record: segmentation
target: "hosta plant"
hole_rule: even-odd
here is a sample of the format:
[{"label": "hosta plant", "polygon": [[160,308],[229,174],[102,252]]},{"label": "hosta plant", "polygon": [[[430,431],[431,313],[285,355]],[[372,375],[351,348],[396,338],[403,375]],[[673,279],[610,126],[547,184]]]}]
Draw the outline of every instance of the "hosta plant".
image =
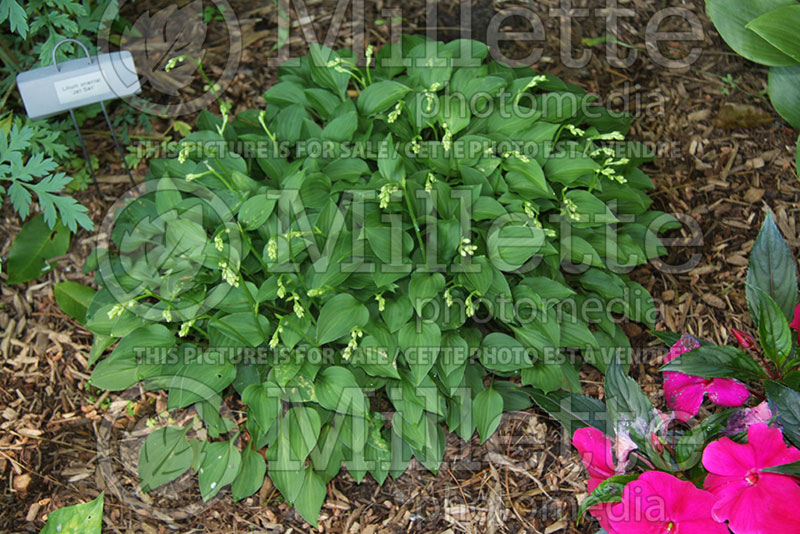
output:
[{"label": "hosta plant", "polygon": [[[664,251],[657,234],[678,224],[671,216],[649,210],[651,182],[638,166],[652,157],[641,145],[622,140],[631,120],[594,105],[581,88],[528,69],[515,69],[487,60],[487,46],[470,40],[445,44],[409,37],[361,57],[313,46],[308,56],[280,67],[279,82],[264,94],[266,107],[220,117],[201,113],[196,130],[177,145],[172,157],[151,161],[149,178],[133,198],[117,207],[102,231],[110,241],[87,262],[102,287],[88,308],[88,327],[96,333],[92,362],[116,342],[110,355],[98,361],[90,381],[100,389],[123,390],[143,381],[146,388],[167,390],[170,411],[193,407],[206,426],[202,442],[190,427],[165,426],[154,431],[142,446],[139,468],[142,487],[149,491],[194,467],[205,500],[230,483],[235,500],[249,496],[261,486],[266,472],[283,496],[314,524],[329,481],[343,465],[357,482],[369,473],[379,482],[402,473],[413,456],[434,472],[442,462],[446,431],[485,440],[497,429],[502,411],[529,406],[527,392],[580,391],[578,348],[585,361],[603,370],[627,340],[618,323],[621,316],[653,326],[654,306],[646,289],[628,278],[627,271]],[[222,402],[247,412],[243,425],[220,415]]]}]

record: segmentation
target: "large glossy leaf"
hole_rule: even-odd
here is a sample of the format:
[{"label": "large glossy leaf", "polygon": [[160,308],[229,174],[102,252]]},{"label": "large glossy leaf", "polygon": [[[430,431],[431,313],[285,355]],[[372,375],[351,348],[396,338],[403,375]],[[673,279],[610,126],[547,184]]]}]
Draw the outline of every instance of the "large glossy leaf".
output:
[{"label": "large glossy leaf", "polygon": [[233,481],[232,490],[234,500],[238,501],[252,495],[262,487],[266,471],[266,463],[262,455],[254,451],[249,446],[242,452],[241,467],[235,480]]},{"label": "large glossy leaf", "polygon": [[674,371],[706,378],[737,378],[743,380],[749,380],[761,378],[765,376],[764,372],[749,354],[735,347],[708,345],[701,345],[700,347],[687,352],[674,359],[663,367],[661,371]]},{"label": "large glossy leaf", "polygon": [[420,384],[436,361],[441,345],[441,332],[438,325],[424,321],[416,322],[412,321],[403,326],[398,333],[398,342],[410,367],[415,385]]},{"label": "large glossy leaf", "polygon": [[204,447],[205,455],[200,468],[198,476],[201,495],[204,501],[211,499],[225,486],[235,481],[241,465],[241,453],[236,447],[234,440],[208,443]]},{"label": "large glossy leaf", "polygon": [[316,528],[318,524],[318,517],[326,495],[326,487],[321,477],[310,467],[306,467],[302,486],[294,502],[295,507],[302,517]]},{"label": "large glossy leaf", "polygon": [[192,449],[189,442],[186,438],[187,429],[173,426],[166,426],[153,431],[146,439],[140,450],[138,466],[140,483],[143,491],[148,492],[175,479],[191,467],[193,456]]},{"label": "large glossy leaf", "polygon": [[401,100],[410,89],[406,86],[398,82],[386,80],[373,83],[362,92],[357,101],[358,107],[362,114],[369,116],[378,113],[384,112]]},{"label": "large glossy leaf", "polygon": [[119,342],[110,356],[98,363],[91,376],[90,381],[93,385],[102,389],[113,390],[123,390],[133,385],[141,379],[149,377],[140,375],[140,357],[146,364],[153,364],[157,367],[166,354],[163,349],[168,349],[175,344],[176,339],[173,333],[162,324],[151,324],[136,329]]},{"label": "large glossy leaf", "polygon": [[320,311],[317,323],[317,344],[323,345],[347,335],[355,326],[363,326],[369,320],[369,311],[350,294],[343,293],[335,296],[325,303]]},{"label": "large glossy leaf", "polygon": [[64,507],[51,512],[45,525],[40,534],[101,534],[102,530],[103,516],[104,492],[95,499],[87,503]]},{"label": "large glossy leaf", "polygon": [[778,421],[783,428],[785,437],[796,447],[800,447],[800,393],[778,383],[768,380],[765,384],[768,400],[773,412],[777,417]]},{"label": "large glossy leaf", "polygon": [[769,11],[749,22],[745,28],[753,31],[780,51],[794,59],[796,63],[800,63],[800,42],[797,37],[797,30],[800,26],[800,5],[796,4],[790,5]]},{"label": "large glossy leaf", "polygon": [[600,400],[580,394],[560,391],[556,391],[548,394],[533,388],[527,388],[526,391],[537,405],[565,427],[571,437],[578,428],[590,427],[599,429],[608,435],[614,436],[613,427],[610,422],[605,404]]},{"label": "large glossy leaf", "polygon": [[774,67],[770,69],[768,76],[768,88],[770,100],[776,111],[796,130],[800,130],[800,65],[785,67]]},{"label": "large glossy leaf", "polygon": [[795,260],[783,237],[774,221],[772,213],[768,212],[758,236],[750,254],[749,265],[746,278],[747,282],[746,293],[747,301],[751,317],[757,323],[760,317],[757,289],[758,287],[772,297],[787,318],[791,320],[798,296],[798,289]]},{"label": "large glossy leaf", "polygon": [[9,251],[5,267],[8,274],[8,284],[17,284],[27,282],[40,276],[49,271],[51,267],[47,260],[66,253],[70,243],[70,234],[67,228],[58,223],[51,229],[44,220],[44,216],[40,214],[29,220],[18,233]]},{"label": "large glossy leaf", "polygon": [[74,281],[64,281],[54,285],[53,290],[55,299],[62,311],[80,323],[85,325],[86,319],[86,313],[89,305],[96,292],[94,289]]},{"label": "large glossy leaf", "polygon": [[762,350],[767,357],[780,367],[791,353],[794,336],[789,327],[789,323],[773,299],[763,291],[758,290],[760,316],[758,323],[759,336]]},{"label": "large glossy leaf", "polygon": [[481,439],[481,443],[485,442],[495,431],[498,427],[500,423],[503,409],[503,398],[496,390],[490,387],[478,393],[473,402],[473,412],[479,434]]},{"label": "large glossy leaf", "polygon": [[755,32],[746,28],[747,24],[762,15],[778,8],[795,4],[794,0],[707,0],[706,7],[709,17],[724,40],[735,52],[749,60],[769,66],[788,66],[797,63],[794,59],[777,49]]}]

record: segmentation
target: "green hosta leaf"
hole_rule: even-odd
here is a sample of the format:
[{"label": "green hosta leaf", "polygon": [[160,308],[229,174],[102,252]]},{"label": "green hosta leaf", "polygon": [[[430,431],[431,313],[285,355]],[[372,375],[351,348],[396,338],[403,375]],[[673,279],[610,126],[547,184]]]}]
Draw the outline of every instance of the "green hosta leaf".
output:
[{"label": "green hosta leaf", "polygon": [[398,342],[410,367],[415,385],[419,385],[427,375],[429,371],[436,361],[441,345],[441,334],[439,326],[433,323],[421,321],[417,322],[411,321],[398,331]]},{"label": "green hosta leaf", "polygon": [[381,144],[379,149],[381,157],[378,159],[377,164],[380,174],[387,180],[392,183],[402,184],[406,174],[403,162],[403,158],[399,155],[391,135],[388,135]]},{"label": "green hosta leaf", "polygon": [[70,238],[69,231],[58,222],[52,229],[45,223],[43,215],[37,215],[28,221],[22,228],[15,239],[9,251],[6,266],[9,284],[17,284],[27,282],[36,278],[49,271],[51,267],[47,262],[51,258],[65,254],[69,246]]},{"label": "green hosta leaf", "polygon": [[768,213],[750,254],[746,291],[747,301],[751,316],[754,321],[758,321],[760,317],[757,288],[761,289],[774,299],[786,318],[791,319],[798,296],[798,290],[795,261],[773,218],[772,214]]},{"label": "green hosta leaf", "polygon": [[776,415],[778,421],[783,428],[785,437],[796,447],[800,447],[800,393],[778,383],[773,381],[766,381],[765,386],[769,403],[772,409],[772,413]]},{"label": "green hosta leaf", "polygon": [[770,100],[776,111],[796,130],[800,130],[800,108],[797,104],[800,100],[800,65],[795,65],[786,67],[774,67],[770,69],[768,76],[768,88]]},{"label": "green hosta leaf", "polygon": [[208,443],[204,447],[205,455],[200,468],[198,477],[201,494],[204,501],[210,500],[225,486],[234,482],[239,472],[242,460],[240,451],[236,448],[234,440]]},{"label": "green hosta leaf", "polygon": [[322,137],[334,141],[343,142],[351,140],[358,127],[358,116],[355,111],[351,111],[335,118],[326,125],[322,132]]},{"label": "green hosta leaf", "polygon": [[236,367],[229,361],[225,361],[224,356],[210,351],[205,353],[199,358],[164,367],[163,372],[164,376],[157,377],[147,384],[151,387],[162,387],[169,390],[167,407],[171,410],[177,410],[198,402],[206,401],[216,405],[219,401],[219,395],[226,387],[232,383],[236,375]]},{"label": "green hosta leaf", "polygon": [[360,112],[364,115],[369,116],[386,111],[393,106],[404,97],[410,88],[398,82],[386,80],[374,83],[367,87],[358,97],[357,104]]},{"label": "green hosta leaf", "polygon": [[581,504],[578,511],[578,519],[580,520],[589,508],[597,504],[615,502],[621,502],[623,489],[628,483],[637,479],[639,475],[616,475],[606,479],[597,486],[584,500]]},{"label": "green hosta leaf", "polygon": [[759,288],[758,293],[760,314],[758,326],[761,347],[767,357],[779,366],[783,365],[786,359],[791,354],[793,339],[793,334],[790,329],[787,320],[773,299]]},{"label": "green hosta leaf", "polygon": [[91,376],[90,383],[96,387],[113,391],[126,389],[135,384],[142,378],[139,371],[139,358],[153,359],[160,361],[163,349],[168,349],[175,344],[176,338],[170,330],[159,324],[152,324],[135,330],[122,339],[115,348],[110,356],[98,363]]},{"label": "green hosta leaf", "polygon": [[388,298],[386,300],[385,308],[381,315],[390,331],[395,332],[398,330],[410,320],[414,312],[411,302],[406,294],[398,294],[394,299]]},{"label": "green hosta leaf", "polygon": [[743,380],[765,378],[764,372],[748,353],[734,347],[707,345],[701,345],[700,347],[684,353],[662,367],[661,371],[676,371],[691,375],[700,376],[706,378],[737,378]]},{"label": "green hosta leaf", "polygon": [[269,198],[267,194],[261,194],[252,197],[245,201],[240,208],[238,214],[238,219],[242,226],[246,230],[254,230],[262,226],[267,220],[272,213],[277,202],[277,199]]},{"label": "green hosta leaf", "polygon": [[496,390],[490,387],[478,393],[473,402],[473,412],[482,444],[495,432],[501,421],[503,406],[503,398]]},{"label": "green hosta leaf", "polygon": [[250,496],[259,490],[263,485],[266,472],[266,463],[262,455],[254,451],[249,446],[242,452],[241,459],[241,468],[235,480],[233,481],[232,490],[234,501],[238,501]]},{"label": "green hosta leaf", "polygon": [[280,417],[281,409],[280,392],[278,388],[270,385],[272,383],[268,382],[263,384],[254,384],[247,387],[242,394],[242,401],[248,406],[248,417],[252,417],[261,429],[265,432],[269,431],[273,424]]},{"label": "green hosta leaf", "polygon": [[319,413],[313,408],[306,406],[296,406],[288,411],[285,416],[287,423],[287,429],[289,444],[294,455],[294,459],[305,459],[311,451],[316,445],[320,434],[321,424]]},{"label": "green hosta leaf", "polygon": [[302,486],[294,502],[294,504],[301,516],[310,524],[316,528],[318,525],[318,516],[326,495],[326,486],[322,479],[311,467],[306,467]]},{"label": "green hosta leaf", "polygon": [[82,324],[86,324],[86,313],[89,305],[96,292],[94,289],[76,282],[70,281],[55,283],[53,290],[54,296],[58,305],[66,314]]},{"label": "green hosta leaf", "polygon": [[605,225],[617,222],[617,218],[613,214],[608,208],[605,203],[587,191],[579,189],[575,189],[567,192],[564,197],[573,203],[577,207],[576,214],[578,218],[575,222],[578,223],[592,225]]},{"label": "green hosta leaf", "polygon": [[360,327],[365,325],[369,319],[369,311],[350,294],[343,293],[335,296],[326,302],[320,311],[317,323],[317,343],[322,346],[346,335],[355,327]]},{"label": "green hosta leaf", "polygon": [[769,11],[749,22],[745,27],[755,32],[770,44],[788,56],[794,59],[796,63],[800,63],[800,43],[797,38],[797,29],[800,25],[800,5],[794,4]]},{"label": "green hosta leaf", "polygon": [[524,224],[507,224],[493,227],[496,231],[490,233],[487,240],[487,249],[493,265],[502,271],[513,271],[520,268],[535,254],[540,251],[545,242],[545,236],[543,230]]},{"label": "green hosta leaf", "polygon": [[193,455],[191,446],[186,437],[187,429],[174,426],[166,426],[153,431],[146,439],[140,450],[138,466],[140,483],[143,491],[148,492],[177,478],[191,467]]},{"label": "green hosta leaf", "polygon": [[483,365],[488,369],[503,372],[512,372],[531,367],[533,363],[526,348],[515,338],[503,333],[493,332],[485,337],[481,343],[480,360]]},{"label": "green hosta leaf", "polygon": [[87,503],[64,507],[50,513],[46,524],[40,534],[102,534],[104,496],[103,492],[95,499]]},{"label": "green hosta leaf", "polygon": [[445,277],[440,273],[414,273],[411,277],[408,290],[411,301],[418,314],[422,314],[423,307],[443,290],[445,283]]},{"label": "green hosta leaf", "polygon": [[469,263],[465,263],[460,267],[464,270],[457,275],[457,279],[470,291],[475,291],[481,296],[486,295],[494,279],[494,270],[490,262],[486,257],[481,256],[477,256],[472,258]]},{"label": "green hosta leaf", "polygon": [[798,62],[777,49],[755,32],[746,28],[749,23],[760,16],[778,8],[795,4],[794,0],[707,0],[706,7],[709,16],[717,30],[725,41],[735,52],[749,60],[769,66],[787,66]]},{"label": "green hosta leaf", "polygon": [[548,180],[558,182],[567,185],[572,183],[579,178],[585,175],[594,173],[599,168],[599,164],[589,157],[580,152],[574,153],[563,152],[552,155],[546,162],[544,168],[545,175]]},{"label": "green hosta leaf", "polygon": [[521,370],[521,381],[523,385],[530,386],[541,390],[546,394],[561,389],[565,389],[566,385],[563,366],[557,364],[538,361],[530,367],[525,368]]},{"label": "green hosta leaf", "polygon": [[315,379],[315,390],[319,404],[327,409],[341,413],[357,415],[366,415],[368,411],[368,402],[352,373],[345,367],[333,366],[324,368]]}]

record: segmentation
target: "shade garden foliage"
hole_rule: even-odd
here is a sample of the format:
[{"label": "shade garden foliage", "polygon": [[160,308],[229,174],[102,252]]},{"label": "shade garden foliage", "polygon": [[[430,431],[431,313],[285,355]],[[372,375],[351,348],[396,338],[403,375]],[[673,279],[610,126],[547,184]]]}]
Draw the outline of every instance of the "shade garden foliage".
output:
[{"label": "shade garden foliage", "polygon": [[[657,234],[678,225],[673,217],[650,209],[652,183],[639,166],[653,157],[641,144],[623,141],[631,120],[596,105],[581,88],[528,69],[509,68],[487,58],[487,46],[473,41],[438,43],[411,36],[358,60],[351,51],[312,46],[308,56],[279,67],[279,81],[264,94],[266,107],[219,117],[203,111],[193,132],[179,143],[172,157],[153,160],[140,195],[120,205],[105,228],[110,241],[86,262],[101,288],[88,306],[87,325],[94,333],[92,385],[120,391],[142,382],[147,389],[168,390],[168,409],[195,408],[206,429],[205,441],[190,427],[159,427],[144,441],[139,458],[140,485],[148,491],[194,468],[203,498],[210,499],[229,483],[237,501],[259,490],[266,475],[307,521],[315,523],[328,483],[344,465],[354,480],[401,475],[413,456],[434,472],[443,458],[446,430],[469,440],[477,431],[483,442],[497,429],[502,411],[524,408],[558,390],[580,392],[578,369],[586,362],[604,371],[629,343],[617,320],[622,317],[654,326],[654,304],[646,289],[628,278],[627,271],[664,252]],[[223,403],[248,414],[242,427],[220,409]]]}]

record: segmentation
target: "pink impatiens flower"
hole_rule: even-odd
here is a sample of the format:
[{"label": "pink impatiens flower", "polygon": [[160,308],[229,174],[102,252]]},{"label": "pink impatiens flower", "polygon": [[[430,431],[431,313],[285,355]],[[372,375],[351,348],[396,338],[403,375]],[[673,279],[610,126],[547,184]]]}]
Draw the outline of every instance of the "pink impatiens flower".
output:
[{"label": "pink impatiens flower", "polygon": [[800,302],[795,308],[792,321],[789,325],[790,327],[798,332],[798,342],[800,345]]},{"label": "pink impatiens flower", "polygon": [[[586,427],[576,430],[572,438],[573,445],[577,448],[583,464],[586,468],[590,476],[587,487],[590,493],[602,482],[616,473],[612,448],[612,441],[603,434],[600,430]],[[613,503],[602,503],[591,507],[588,511],[600,522],[600,526],[611,533],[611,529],[607,519],[607,513]]]},{"label": "pink impatiens flower", "polygon": [[[664,392],[667,406],[675,412],[675,418],[681,422],[685,422],[698,413],[705,394],[714,403],[722,406],[731,407],[740,406],[746,402],[749,396],[747,388],[737,380],[725,378],[719,378],[707,379],[700,377],[672,371],[665,371]],[[669,354],[665,357],[665,361],[669,362],[681,355],[700,346],[699,342],[688,334],[684,334],[671,348]]]},{"label": "pink impatiens flower", "polygon": [[738,444],[728,438],[722,438],[709,444],[703,452],[703,465],[709,472],[703,485],[718,498],[712,509],[713,517],[719,521],[729,521],[730,528],[737,534],[800,534],[800,487],[794,477],[762,471],[763,469],[800,460],[800,450],[785,445],[781,430],[769,427],[764,422],[748,427],[748,444]]},{"label": "pink impatiens flower", "polygon": [[697,488],[691,482],[683,481],[670,474],[658,471],[647,471],[636,480],[627,484],[624,489],[621,502],[615,504],[608,513],[608,520],[614,532],[621,534],[729,534],[728,528],[724,524],[714,520],[711,511],[716,498],[712,493]]}]

